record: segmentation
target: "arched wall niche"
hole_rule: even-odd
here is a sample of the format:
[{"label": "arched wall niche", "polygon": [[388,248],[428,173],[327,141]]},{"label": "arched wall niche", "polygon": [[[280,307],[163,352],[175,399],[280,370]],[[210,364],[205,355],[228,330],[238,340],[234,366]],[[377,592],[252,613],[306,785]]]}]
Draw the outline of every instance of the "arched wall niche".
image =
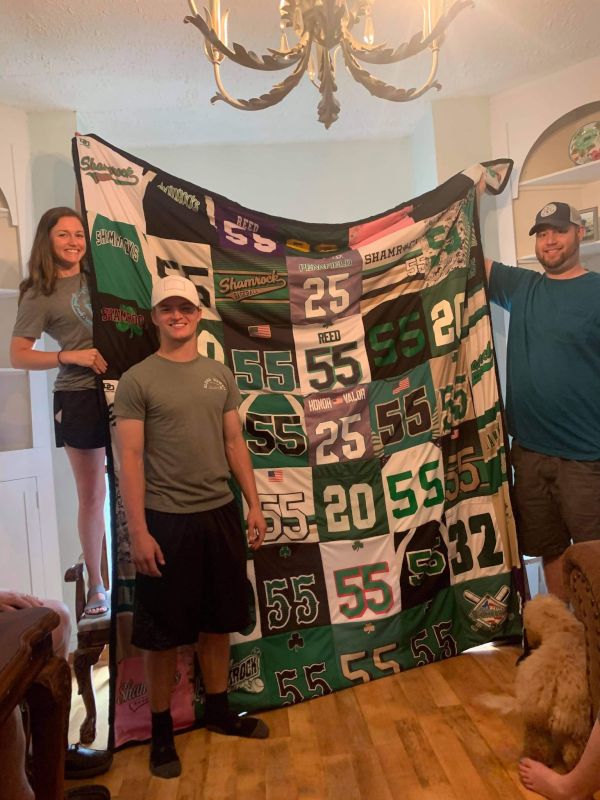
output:
[{"label": "arched wall niche", "polygon": [[[533,237],[529,237],[529,230],[538,211],[547,203],[553,201],[567,202],[580,210],[597,209],[600,204],[600,161],[578,166],[571,161],[569,154],[569,144],[574,133],[584,124],[595,121],[600,122],[600,101],[595,101],[571,110],[547,127],[531,147],[520,171],[517,195],[513,202],[513,218],[517,258],[521,266],[528,266],[535,269],[541,269],[535,260]],[[582,249],[582,260],[590,269],[600,270],[600,242],[594,242],[600,238],[596,232],[594,241],[586,242]]]},{"label": "arched wall niche", "polygon": [[21,279],[21,259],[18,227],[13,222],[13,216],[5,195],[0,185],[0,287],[7,289],[16,289]]},{"label": "arched wall niche", "polygon": [[600,100],[577,108],[563,115],[546,129],[539,137],[530,150],[526,158],[520,175],[519,184],[529,180],[558,171],[568,169],[574,166],[569,157],[569,143],[576,130],[586,123],[594,121],[600,121]]}]

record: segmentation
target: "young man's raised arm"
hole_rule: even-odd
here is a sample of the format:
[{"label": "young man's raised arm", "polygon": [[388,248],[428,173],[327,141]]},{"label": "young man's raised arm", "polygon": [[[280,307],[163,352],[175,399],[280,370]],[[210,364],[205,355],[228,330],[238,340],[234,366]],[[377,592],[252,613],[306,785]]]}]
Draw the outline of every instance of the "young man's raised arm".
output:
[{"label": "young man's raised arm", "polygon": [[126,514],[133,559],[138,572],[155,577],[162,576],[158,565],[164,565],[165,561],[160,547],[147,528],[144,505],[145,487],[144,460],[144,421],[117,417],[117,443],[120,459],[119,485]]}]

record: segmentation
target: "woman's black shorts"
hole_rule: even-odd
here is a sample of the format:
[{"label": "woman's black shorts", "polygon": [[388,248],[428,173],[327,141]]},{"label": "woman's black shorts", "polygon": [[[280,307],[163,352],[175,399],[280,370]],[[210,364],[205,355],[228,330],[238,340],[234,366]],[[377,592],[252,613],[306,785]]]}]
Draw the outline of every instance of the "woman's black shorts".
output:
[{"label": "woman's black shorts", "polygon": [[54,420],[56,447],[62,447],[66,445],[78,449],[93,449],[107,446],[109,437],[108,415],[104,397],[100,389],[85,389],[71,391],[63,390],[54,392]]},{"label": "woman's black shorts", "polygon": [[250,622],[249,608],[251,591],[246,572],[246,546],[237,504],[233,501],[215,509],[187,514],[176,514],[146,509],[146,519],[149,531],[159,544],[166,563],[161,568],[162,578],[136,574],[132,637],[132,644],[146,650],[166,650],[182,645],[196,643],[199,633],[228,633],[243,630]]}]

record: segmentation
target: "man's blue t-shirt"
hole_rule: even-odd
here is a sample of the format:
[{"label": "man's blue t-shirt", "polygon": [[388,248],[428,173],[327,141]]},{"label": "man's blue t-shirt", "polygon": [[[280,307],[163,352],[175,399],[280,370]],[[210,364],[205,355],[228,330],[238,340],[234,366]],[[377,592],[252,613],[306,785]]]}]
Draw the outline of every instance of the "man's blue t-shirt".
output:
[{"label": "man's blue t-shirt", "polygon": [[524,447],[540,453],[576,460],[600,460],[600,274],[589,272],[572,279],[551,279],[544,274],[493,262],[489,284],[490,299],[510,312],[507,364],[507,423],[509,432]]}]

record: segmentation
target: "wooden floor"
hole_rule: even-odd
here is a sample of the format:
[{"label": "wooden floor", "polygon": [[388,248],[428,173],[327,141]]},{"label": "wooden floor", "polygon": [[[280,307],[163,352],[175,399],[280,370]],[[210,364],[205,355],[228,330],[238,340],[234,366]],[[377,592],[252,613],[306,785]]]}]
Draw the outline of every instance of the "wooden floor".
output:
[{"label": "wooden floor", "polygon": [[[520,786],[517,770],[521,739],[521,723],[517,717],[502,717],[479,706],[476,701],[482,692],[506,693],[511,686],[519,650],[513,647],[494,647],[479,650],[445,661],[368,683],[315,700],[262,714],[272,733],[269,739],[260,741],[242,740],[200,730],[178,736],[176,742],[184,771],[179,779],[163,780],[149,776],[147,746],[132,747],[115,754],[113,769],[95,781],[110,788],[113,800],[215,800],[226,799],[311,800],[510,800],[539,797]],[[72,720],[75,733],[81,715],[80,700],[74,702]],[[98,697],[106,698],[106,668]],[[105,726],[94,746],[101,747]]]}]

